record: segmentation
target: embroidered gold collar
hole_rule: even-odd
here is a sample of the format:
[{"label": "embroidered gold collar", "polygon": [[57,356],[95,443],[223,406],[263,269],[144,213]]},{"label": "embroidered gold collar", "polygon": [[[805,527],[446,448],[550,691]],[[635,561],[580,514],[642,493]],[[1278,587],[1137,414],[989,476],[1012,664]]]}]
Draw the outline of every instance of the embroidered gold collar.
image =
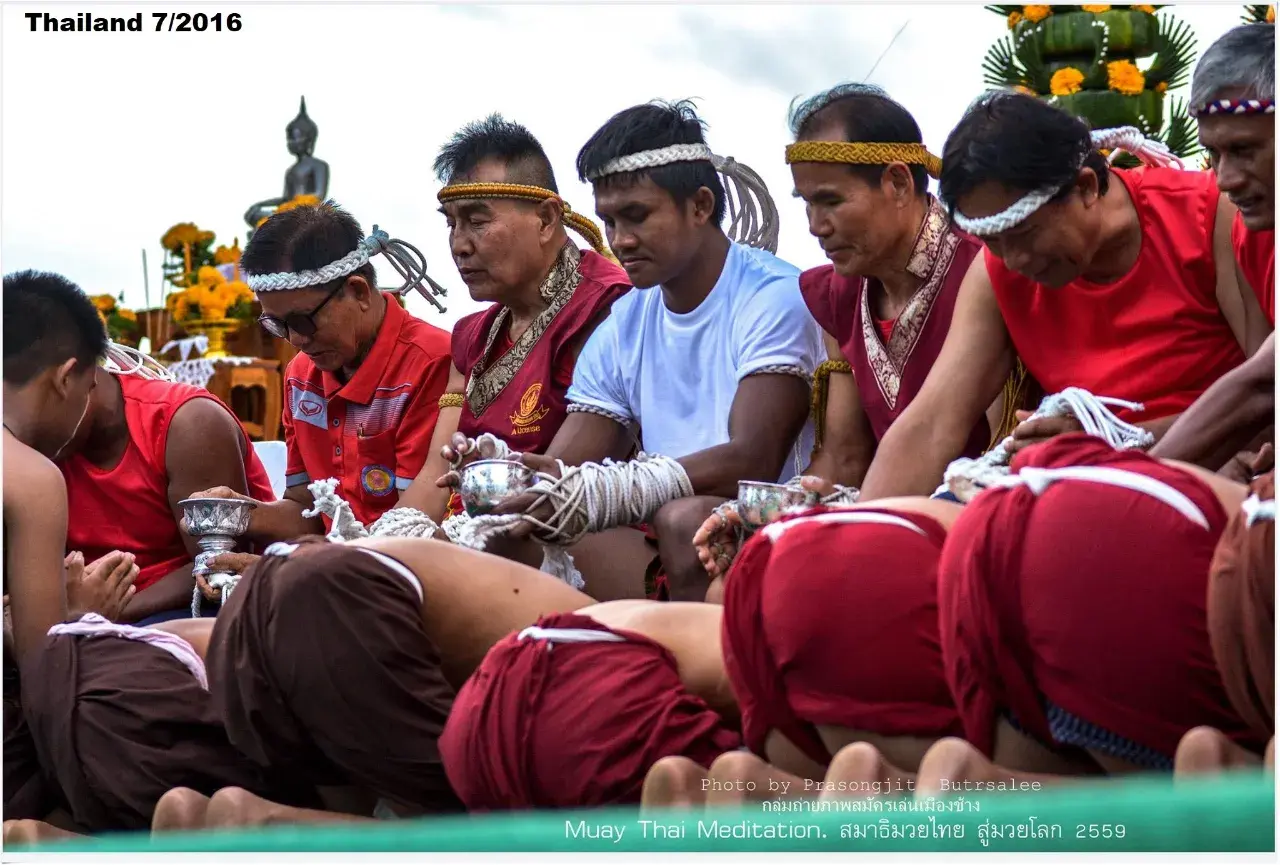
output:
[{"label": "embroidered gold collar", "polygon": [[572,242],[566,242],[540,289],[540,297],[548,304],[505,354],[495,360],[491,357],[494,344],[510,318],[510,310],[505,307],[500,310],[489,329],[481,358],[473,368],[466,383],[465,393],[472,415],[478,418],[511,381],[527,359],[532,350],[561,309],[568,303],[581,280],[579,268],[581,253]]},{"label": "embroidered gold collar", "polygon": [[891,411],[895,409],[903,371],[924,328],[959,244],[959,238],[950,228],[950,221],[944,208],[936,198],[930,196],[928,207],[906,266],[907,272],[925,281],[908,303],[897,320],[887,345],[883,342],[869,305],[869,284],[864,280],[860,298],[862,335],[868,359],[879,390]]}]

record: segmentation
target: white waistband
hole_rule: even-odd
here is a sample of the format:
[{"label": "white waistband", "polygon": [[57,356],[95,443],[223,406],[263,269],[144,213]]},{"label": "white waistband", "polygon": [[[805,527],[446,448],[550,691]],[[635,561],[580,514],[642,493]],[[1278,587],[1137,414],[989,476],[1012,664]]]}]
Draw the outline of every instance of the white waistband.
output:
[{"label": "white waistband", "polygon": [[[371,549],[363,547],[351,547],[371,556],[404,578],[410,585],[418,596],[420,602],[425,602],[425,597],[421,583],[416,574],[396,559]],[[262,555],[288,557],[300,545],[282,542],[272,543]]]},{"label": "white waistband", "polygon": [[1246,526],[1250,527],[1259,522],[1274,522],[1276,513],[1275,499],[1261,500],[1256,493],[1249,496],[1242,504],[1242,510],[1246,516]]},{"label": "white waistband", "polygon": [[373,557],[408,581],[421,602],[425,601],[424,591],[417,575],[402,563],[391,557],[374,550],[363,547],[354,548]]},{"label": "white waistband", "polygon": [[817,523],[858,524],[874,524],[895,526],[913,531],[923,536],[927,535],[919,526],[903,518],[890,514],[861,510],[845,510],[813,515],[767,525],[761,531],[771,542],[775,542],[786,532],[795,527]]},{"label": "white waistband", "polygon": [[1092,482],[1131,490],[1151,497],[1171,507],[1192,522],[1207,530],[1210,524],[1202,511],[1185,495],[1166,483],[1141,473],[1104,466],[1069,466],[1048,469],[1024,466],[1018,473],[1009,475],[994,482],[992,488],[1025,485],[1038,497],[1055,482],[1065,480]]},{"label": "white waistband", "polygon": [[204,661],[189,643],[176,635],[161,630],[116,624],[95,613],[89,613],[81,617],[77,622],[56,624],[49,629],[48,636],[65,635],[89,638],[100,637],[113,637],[137,641],[151,645],[168,653],[189,669],[204,690],[208,691],[208,682]]},{"label": "white waistband", "polygon": [[535,626],[529,626],[519,633],[518,640],[522,641],[529,638],[555,643],[577,643],[626,642],[625,638],[610,631],[587,629],[563,629],[553,628],[547,629]]}]

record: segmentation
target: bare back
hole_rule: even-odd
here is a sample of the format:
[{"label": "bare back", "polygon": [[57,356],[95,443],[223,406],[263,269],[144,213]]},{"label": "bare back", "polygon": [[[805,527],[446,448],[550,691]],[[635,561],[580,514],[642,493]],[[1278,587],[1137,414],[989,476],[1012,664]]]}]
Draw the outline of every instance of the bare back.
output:
[{"label": "bare back", "polygon": [[725,671],[720,637],[723,608],[718,605],[689,602],[662,602],[643,600],[620,600],[586,607],[577,611],[612,629],[635,632],[655,641],[667,649],[675,657],[679,674],[686,689],[704,700],[721,715],[730,718],[738,718],[738,707]]},{"label": "bare back", "polygon": [[424,593],[423,621],[426,633],[440,651],[445,676],[456,688],[473,673],[489,650],[506,635],[531,625],[542,615],[579,610],[594,603],[593,599],[548,574],[506,559],[436,540],[399,538],[375,538],[352,542],[356,546],[378,551],[404,564],[417,575]]}]

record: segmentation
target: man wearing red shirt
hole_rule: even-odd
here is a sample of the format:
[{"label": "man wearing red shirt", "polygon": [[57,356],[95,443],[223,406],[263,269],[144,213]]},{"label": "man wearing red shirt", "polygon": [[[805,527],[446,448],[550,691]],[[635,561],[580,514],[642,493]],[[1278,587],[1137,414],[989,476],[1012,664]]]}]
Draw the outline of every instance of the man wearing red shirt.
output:
[{"label": "man wearing red shirt", "polygon": [[[1209,153],[1219,187],[1239,209],[1232,224],[1232,239],[1239,275],[1253,289],[1270,323],[1274,325],[1275,240],[1274,235],[1274,75],[1275,35],[1272,23],[1240,26],[1228,32],[1203,54],[1192,81],[1191,110],[1197,120],[1200,142]],[[1181,460],[1217,470],[1273,424],[1275,405],[1274,332],[1255,355],[1214,384],[1188,409],[1151,453],[1162,458]],[[1266,461],[1254,464],[1251,470],[1265,469]]]},{"label": "man wearing red shirt", "polygon": [[[278,502],[262,503],[253,511],[248,536],[259,541],[284,540],[325,530],[320,516],[304,516],[315,504],[307,485],[317,480],[338,479],[337,494],[350,505],[356,518],[368,526],[393,507],[425,462],[450,370],[450,334],[409,314],[393,296],[378,290],[370,256],[384,252],[402,274],[417,273],[399,291],[418,286],[427,276],[419,252],[377,229],[366,239],[356,219],[329,201],[321,205],[300,207],[272,216],[253,236],[239,263],[262,306],[261,324],[270,334],[287,339],[301,352],[286,368],[284,424],[288,452],[285,496]],[[223,487],[202,494],[232,498],[241,497]],[[226,555],[218,560],[218,568],[231,566]]]},{"label": "man wearing red shirt", "polygon": [[[1033,97],[1001,92],[976,102],[949,137],[944,151],[940,194],[960,228],[983,239],[987,252],[973,264],[960,289],[951,330],[925,384],[881,442],[862,489],[863,499],[930,492],[960,452],[970,429],[995,398],[1018,356],[1048,394],[1076,385],[1097,395],[1144,403],[1144,411],[1120,410],[1121,419],[1143,425],[1158,438],[1208,387],[1258,349],[1270,328],[1252,291],[1238,284],[1230,240],[1230,227],[1236,208],[1218,193],[1211,175],[1160,167],[1116,171],[1097,148],[1127,148],[1156,163],[1161,157],[1136,130],[1110,130],[1094,137],[1082,121]],[[1014,430],[1014,448],[1080,427],[1073,417],[1031,419]]]}]

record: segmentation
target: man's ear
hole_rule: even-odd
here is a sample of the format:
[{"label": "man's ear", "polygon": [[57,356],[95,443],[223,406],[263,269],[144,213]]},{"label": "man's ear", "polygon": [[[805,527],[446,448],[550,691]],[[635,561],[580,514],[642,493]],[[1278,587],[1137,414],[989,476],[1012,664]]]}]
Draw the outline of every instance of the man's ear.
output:
[{"label": "man's ear", "polygon": [[545,199],[537,204],[536,211],[539,218],[539,239],[544,244],[551,241],[559,227],[563,224],[564,206],[559,199]]},{"label": "man's ear", "polygon": [[715,195],[712,190],[705,186],[699,188],[690,199],[690,211],[693,222],[699,226],[714,221]]},{"label": "man's ear", "polygon": [[363,276],[353,274],[347,278],[344,288],[360,306],[362,310],[367,310],[372,304],[375,290]]},{"label": "man's ear", "polygon": [[1075,182],[1075,186],[1081,197],[1082,202],[1086,208],[1092,206],[1099,198],[1099,177],[1092,167],[1085,166],[1080,169]]},{"label": "man's ear", "polygon": [[79,362],[74,358],[69,358],[54,368],[52,382],[56,393],[65,399],[69,394],[71,386],[71,378],[79,371]]}]

